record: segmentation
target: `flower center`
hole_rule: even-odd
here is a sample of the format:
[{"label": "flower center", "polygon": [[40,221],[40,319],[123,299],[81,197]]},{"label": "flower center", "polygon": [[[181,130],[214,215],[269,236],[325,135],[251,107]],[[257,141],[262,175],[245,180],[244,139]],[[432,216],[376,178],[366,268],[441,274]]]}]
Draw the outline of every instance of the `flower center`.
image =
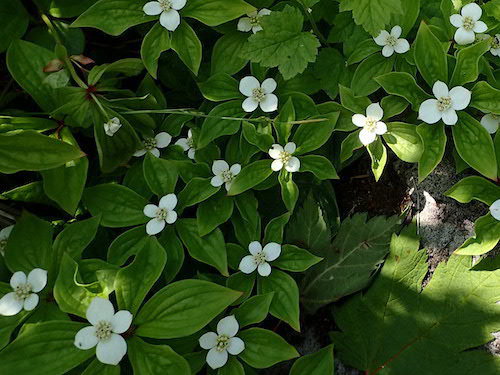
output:
[{"label": "flower center", "polygon": [[266,263],[266,257],[265,253],[261,252],[260,252],[255,255],[254,256],[254,262],[258,265],[260,265]]},{"label": "flower center", "polygon": [[16,296],[19,300],[23,300],[27,298],[32,292],[32,285],[29,283],[24,283],[17,286],[16,287],[14,293],[15,291]]},{"label": "flower center", "polygon": [[168,214],[168,210],[167,210],[163,208],[159,208],[156,213],[156,218],[160,220],[166,220]]},{"label": "flower center", "polygon": [[368,117],[366,121],[366,123],[364,128],[369,131],[372,132],[374,132],[376,128],[377,120],[373,119],[375,118]]},{"label": "flower center", "polygon": [[261,88],[255,88],[254,90],[253,88],[252,94],[253,98],[259,102],[263,101],[266,96],[266,95],[263,89]]},{"label": "flower center", "polygon": [[261,25],[260,24],[260,17],[258,16],[253,16],[248,18],[250,18],[250,23],[253,27]]},{"label": "flower center", "polygon": [[95,334],[97,338],[101,341],[105,341],[109,339],[111,337],[112,333],[111,323],[107,321],[100,321],[95,327]]},{"label": "flower center", "polygon": [[144,146],[146,150],[151,150],[155,148],[157,144],[157,142],[155,138],[146,138],[143,142]]},{"label": "flower center", "polygon": [[449,97],[442,97],[438,99],[438,103],[437,104],[438,110],[442,112],[447,110],[451,105],[451,98]]},{"label": "flower center", "polygon": [[158,2],[163,11],[169,11],[172,7],[172,1],[170,0],[158,0]]},{"label": "flower center", "polygon": [[216,350],[220,352],[225,351],[229,343],[229,339],[231,339],[226,335],[219,335],[217,339]]},{"label": "flower center", "polygon": [[494,49],[499,49],[500,47],[500,36],[498,35],[496,35],[493,39],[492,37],[491,48]]},{"label": "flower center", "polygon": [[468,16],[467,16],[463,18],[463,28],[468,31],[473,29],[475,25],[475,22],[472,17]]},{"label": "flower center", "polygon": [[290,153],[286,151],[281,151],[280,154],[279,158],[282,162],[283,164],[287,164],[289,160],[290,160],[292,156],[291,153]]},{"label": "flower center", "polygon": [[221,173],[221,176],[224,182],[230,182],[232,181],[234,177],[232,172],[230,170],[226,170]]},{"label": "flower center", "polygon": [[394,36],[390,35],[386,38],[386,44],[393,47],[396,45],[397,41],[397,40]]},{"label": "flower center", "polygon": [[187,145],[190,147],[188,148],[194,148],[194,143],[193,138],[187,138],[186,143],[187,141]]},{"label": "flower center", "polygon": [[3,254],[5,250],[7,244],[7,240],[5,239],[1,240],[0,241],[0,253],[2,253]]}]

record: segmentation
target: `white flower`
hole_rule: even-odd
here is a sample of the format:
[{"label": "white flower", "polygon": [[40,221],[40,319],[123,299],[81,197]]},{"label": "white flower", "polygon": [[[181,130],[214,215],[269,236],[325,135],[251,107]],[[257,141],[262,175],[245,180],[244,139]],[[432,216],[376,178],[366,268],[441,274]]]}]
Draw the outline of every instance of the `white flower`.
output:
[{"label": "white flower", "polygon": [[278,106],[278,100],[277,96],[271,93],[276,89],[277,85],[275,80],[271,78],[264,80],[262,84],[253,76],[246,76],[240,81],[239,88],[240,92],[249,98],[244,100],[242,107],[245,112],[252,112],[259,107],[265,112],[272,112],[276,110]]},{"label": "white flower", "polygon": [[160,157],[160,153],[159,149],[167,147],[171,143],[172,137],[168,133],[164,132],[160,132],[153,138],[145,138],[143,142],[144,148],[135,152],[134,156],[138,157],[142,156],[148,152],[148,151],[156,157]]},{"label": "white flower", "polygon": [[454,38],[459,45],[464,45],[472,43],[475,41],[475,33],[484,33],[487,29],[487,25],[483,22],[479,20],[482,14],[482,10],[478,4],[471,3],[464,6],[461,11],[461,15],[457,14],[450,15],[450,21],[452,25],[458,28],[455,33]]},{"label": "white flower", "polygon": [[284,167],[289,172],[295,172],[299,171],[300,167],[300,160],[296,157],[292,156],[296,149],[296,144],[292,142],[288,142],[284,147],[278,144],[273,144],[271,149],[269,149],[268,153],[271,158],[275,159],[270,166],[273,171],[280,171]]},{"label": "white flower", "polygon": [[491,214],[495,219],[500,221],[500,199],[497,199],[490,207],[490,212]]},{"label": "white flower", "polygon": [[228,353],[232,355],[239,355],[245,348],[245,344],[240,338],[235,337],[239,329],[239,325],[233,314],[220,320],[217,325],[217,333],[211,332],[206,333],[199,338],[199,344],[204,349],[209,349],[206,359],[208,365],[214,370],[223,366],[227,363],[228,357]]},{"label": "white flower", "polygon": [[459,120],[455,111],[465,109],[471,101],[471,92],[460,85],[448,90],[448,85],[438,80],[433,86],[433,93],[436,99],[428,99],[421,104],[419,110],[419,118],[429,124],[433,124],[442,119],[445,124],[450,125],[454,125]]},{"label": "white flower", "polygon": [[480,122],[482,125],[490,134],[494,134],[498,130],[500,123],[500,116],[493,114],[487,114],[482,117],[482,118]]},{"label": "white flower", "polygon": [[178,11],[182,9],[186,5],[186,0],[159,0],[157,1],[151,1],[145,4],[143,8],[144,13],[148,15],[160,15],[160,24],[165,28],[170,31],[175,31],[180,23],[180,15]]},{"label": "white flower", "polygon": [[366,116],[360,114],[356,114],[352,116],[352,122],[357,126],[362,128],[359,134],[359,138],[363,145],[368,145],[375,141],[377,135],[381,135],[387,133],[387,127],[385,123],[380,121],[383,117],[383,110],[378,103],[372,103],[367,107],[366,112]]},{"label": "white flower", "polygon": [[8,293],[0,299],[0,315],[7,316],[12,316],[18,314],[24,307],[24,310],[29,311],[33,310],[39,303],[39,297],[36,293],[40,292],[47,285],[47,271],[39,268],[35,268],[29,273],[27,278],[25,273],[21,271],[15,272],[10,279],[10,284],[13,290],[13,292]]},{"label": "white flower", "polygon": [[179,145],[184,151],[187,151],[188,155],[188,156],[191,160],[195,158],[195,154],[194,141],[192,135],[192,131],[190,130],[189,129],[187,138],[181,138],[175,142],[175,145]]},{"label": "white flower", "polygon": [[131,325],[133,316],[128,310],[121,310],[115,313],[114,307],[109,300],[99,297],[95,297],[91,302],[86,313],[86,318],[93,325],[85,327],[78,331],[75,337],[74,345],[80,349],[87,350],[96,346],[96,356],[99,361],[105,364],[113,365],[117,365],[127,352],[127,344],[124,338],[120,334],[125,333]]},{"label": "white flower", "polygon": [[111,137],[122,127],[122,125],[120,121],[117,117],[114,117],[104,124],[105,134]]},{"label": "white flower", "polygon": [[411,48],[407,40],[399,37],[401,36],[402,30],[400,26],[397,25],[392,28],[390,33],[385,30],[380,31],[379,35],[375,38],[373,38],[376,44],[383,47],[382,52],[383,57],[390,57],[395,52],[401,54],[406,52]]},{"label": "white flower", "polygon": [[267,243],[263,248],[259,241],[254,241],[249,244],[248,248],[251,255],[248,255],[242,258],[239,265],[239,269],[245,274],[249,274],[257,270],[260,275],[265,277],[270,275],[271,271],[271,267],[268,262],[276,260],[281,253],[281,245],[274,242]]},{"label": "white flower", "polygon": [[262,30],[260,23],[262,17],[270,14],[272,12],[268,9],[264,8],[259,11],[255,11],[247,14],[247,17],[242,17],[239,21],[237,27],[238,31],[247,32],[252,31],[254,34]]},{"label": "white flower", "polygon": [[11,232],[14,227],[13,225],[6,227],[1,230],[0,231],[0,253],[3,257],[5,255],[5,251],[7,243],[7,241],[9,237]]},{"label": "white flower", "polygon": [[218,187],[225,183],[225,187],[228,192],[232,182],[236,175],[240,174],[241,168],[241,164],[234,164],[230,167],[226,161],[222,160],[217,160],[213,162],[212,171],[215,175],[211,180],[211,186]]},{"label": "white flower", "polygon": [[167,194],[160,199],[158,207],[153,204],[149,204],[145,206],[143,211],[145,215],[151,219],[146,226],[146,230],[147,234],[151,235],[155,235],[162,231],[165,227],[166,223],[173,224],[177,219],[177,214],[174,210],[177,204],[177,198],[175,194]]}]

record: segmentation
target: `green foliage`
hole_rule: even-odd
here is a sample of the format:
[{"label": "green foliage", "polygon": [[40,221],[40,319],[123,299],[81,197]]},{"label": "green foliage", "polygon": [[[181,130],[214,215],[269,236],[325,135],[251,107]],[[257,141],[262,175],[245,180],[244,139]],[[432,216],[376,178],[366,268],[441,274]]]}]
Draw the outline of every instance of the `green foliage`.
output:
[{"label": "green foliage", "polygon": [[356,24],[361,25],[366,31],[376,37],[381,30],[384,30],[386,25],[388,25],[392,14],[402,13],[401,0],[376,0],[372,1],[368,0],[362,0],[358,1],[354,0],[342,0],[341,3],[340,10],[345,11],[351,10]]}]

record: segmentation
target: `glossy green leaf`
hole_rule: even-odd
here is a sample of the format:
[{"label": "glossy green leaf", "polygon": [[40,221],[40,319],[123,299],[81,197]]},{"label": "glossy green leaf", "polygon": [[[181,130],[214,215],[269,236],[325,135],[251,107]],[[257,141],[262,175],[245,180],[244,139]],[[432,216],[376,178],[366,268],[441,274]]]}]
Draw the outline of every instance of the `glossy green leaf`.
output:
[{"label": "glossy green leaf", "polygon": [[417,127],[417,132],[420,136],[422,140],[424,148],[418,167],[419,182],[423,181],[435,168],[441,161],[444,155],[446,143],[447,140],[445,131],[444,124],[439,123],[434,125],[422,124]]},{"label": "glossy green leaf", "polygon": [[425,22],[421,22],[414,45],[415,63],[420,73],[430,87],[432,87],[436,81],[448,82],[448,75],[447,58],[441,42],[439,40],[432,32]]}]

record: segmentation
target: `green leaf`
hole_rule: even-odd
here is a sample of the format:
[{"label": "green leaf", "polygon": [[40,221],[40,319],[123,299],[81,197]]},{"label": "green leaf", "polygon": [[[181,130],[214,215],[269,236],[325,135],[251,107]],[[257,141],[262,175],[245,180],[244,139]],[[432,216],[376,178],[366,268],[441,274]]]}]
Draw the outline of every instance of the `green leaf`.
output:
[{"label": "green leaf", "polygon": [[400,122],[387,123],[388,132],[382,136],[386,143],[400,159],[409,163],[415,163],[419,161],[424,150],[422,141],[417,131],[417,126]]},{"label": "green leaf", "polygon": [[25,325],[22,332],[10,345],[0,352],[0,373],[5,374],[24,374],[35,373],[43,369],[43,375],[56,375],[63,374],[82,363],[96,354],[93,350],[82,350],[77,348],[74,344],[75,334],[86,325],[81,323],[68,321],[51,321],[40,323]]},{"label": "green leaf", "polygon": [[241,292],[242,294],[237,300],[232,303],[232,305],[236,305],[240,304],[248,298],[251,294],[253,290],[255,283],[255,275],[247,275],[240,272],[236,272],[227,278],[226,283],[227,287]]},{"label": "green leaf", "polygon": [[383,88],[387,93],[400,96],[406,99],[412,106],[413,110],[418,110],[422,102],[430,98],[428,94],[418,86],[413,76],[404,72],[391,72],[374,78]]},{"label": "green leaf", "polygon": [[300,375],[304,374],[313,375],[332,375],[334,372],[334,362],[333,347],[334,346],[330,345],[321,349],[316,352],[303,356],[295,361],[290,371],[290,375]]},{"label": "green leaf", "polygon": [[418,167],[419,182],[423,181],[435,168],[441,161],[444,155],[447,137],[446,136],[444,124],[439,123],[434,125],[422,124],[417,127],[417,132],[420,136],[422,140],[424,148]]},{"label": "green leaf", "polygon": [[376,181],[378,181],[380,178],[387,162],[387,150],[380,138],[377,138],[374,142],[368,145],[367,148],[369,154],[371,158],[371,168],[374,175]]},{"label": "green leaf", "polygon": [[161,375],[167,374],[186,375],[191,375],[191,370],[188,362],[182,356],[178,354],[167,345],[154,345],[146,342],[137,337],[132,337],[128,342],[128,355],[130,359],[134,373],[138,374]]},{"label": "green leaf", "polygon": [[259,369],[266,368],[283,361],[298,357],[299,355],[295,348],[286,342],[282,337],[271,331],[259,328],[250,328],[239,333],[238,335],[245,343],[245,350],[239,355],[241,359],[251,366]]},{"label": "green leaf", "polygon": [[129,257],[138,253],[149,243],[149,236],[146,232],[144,226],[139,226],[124,232],[113,241],[109,247],[107,256],[108,262],[119,265],[123,265],[127,261]]},{"label": "green leaf", "polygon": [[141,196],[124,186],[112,183],[108,183],[86,188],[84,192],[83,199],[84,204],[94,216],[101,215],[101,225],[108,227],[126,227],[144,223],[149,220],[143,213],[144,208],[148,202]]},{"label": "green leaf", "polygon": [[[377,278],[367,291],[352,298],[334,309],[335,320],[341,331],[333,333],[332,337],[339,358],[342,362],[371,374],[378,373],[381,367],[385,373],[408,375],[450,373],[463,375],[475,373],[495,373],[498,368],[498,360],[477,348],[490,341],[491,333],[497,329],[496,304],[500,297],[498,259],[487,259],[472,268],[472,257],[454,256],[438,265],[429,283],[422,289],[422,282],[428,270],[425,250],[419,250],[418,240],[415,235],[416,227],[412,226],[411,230],[406,230],[399,236],[393,236],[390,254]],[[444,337],[453,337],[453,340],[443,340]],[[416,367],[407,366],[413,362]]]},{"label": "green leaf", "polygon": [[270,314],[287,323],[295,330],[300,332],[299,309],[299,289],[294,279],[286,273],[277,269],[273,269],[270,275],[266,277],[258,277],[258,294],[265,294],[274,292],[274,296],[271,303]]},{"label": "green leaf", "polygon": [[288,224],[290,217],[290,213],[286,213],[274,218],[267,224],[265,228],[264,241],[266,243],[270,242],[283,243],[283,235],[284,227]]},{"label": "green leaf", "polygon": [[223,23],[230,21],[255,10],[255,8],[242,0],[232,0],[229,2],[225,0],[189,0],[186,5],[182,10],[182,15],[186,17],[191,17],[209,26],[217,26]]},{"label": "green leaf", "polygon": [[174,232],[174,228],[172,227],[163,231],[159,239],[160,244],[163,246],[167,254],[167,263],[164,270],[164,278],[166,283],[171,282],[179,272],[183,264],[185,256],[184,253],[184,249],[181,242]]},{"label": "green leaf", "polygon": [[342,141],[340,155],[340,160],[342,163],[346,161],[351,158],[355,150],[364,147],[359,138],[359,130],[351,133]]},{"label": "green leaf", "polygon": [[303,302],[306,309],[312,312],[325,305],[362,289],[370,282],[372,275],[389,251],[390,238],[398,221],[397,217],[387,218],[380,216],[367,220],[367,214],[357,214],[342,221],[340,229],[331,246],[323,250],[321,254],[325,260],[310,268],[307,272],[301,288]]},{"label": "green leaf", "polygon": [[233,213],[234,203],[233,199],[226,196],[224,192],[221,191],[210,199],[207,200],[199,204],[197,210],[197,223],[199,235],[203,237],[212,231],[220,225],[228,221]]},{"label": "green leaf", "polygon": [[297,145],[297,149],[294,154],[297,155],[301,155],[315,150],[319,148],[328,141],[335,127],[339,114],[338,112],[330,117],[327,121],[314,122],[301,124],[296,131],[293,138],[293,142]]},{"label": "green leaf", "polygon": [[351,65],[360,62],[376,52],[380,52],[380,47],[374,42],[373,38],[369,38],[360,43],[353,52],[349,56],[347,61],[347,65]]},{"label": "green leaf", "polygon": [[[25,311],[22,311],[17,314],[13,316],[2,316],[2,319],[0,321],[0,349],[2,349],[10,343],[12,334],[16,329],[18,325],[22,323],[29,315],[29,312]],[[0,295],[4,296],[8,293],[12,292],[12,288],[9,283],[4,283],[0,282]]]},{"label": "green leaf", "polygon": [[9,1],[0,3],[0,22],[3,26],[0,30],[0,52],[4,52],[9,46],[12,41],[22,37],[28,28],[29,20],[29,16],[21,2],[10,2]]},{"label": "green leaf", "polygon": [[101,363],[96,357],[90,364],[81,375],[120,375],[120,367],[118,366],[109,365]]},{"label": "green leaf", "polygon": [[88,245],[92,242],[96,235],[100,222],[100,217],[96,216],[88,219],[76,221],[73,223],[66,226],[57,236],[53,244],[54,252],[60,256],[65,252],[73,259],[79,259],[82,253]]},{"label": "green leaf", "polygon": [[147,244],[135,257],[133,262],[126,267],[121,269],[117,272],[114,284],[116,297],[119,308],[130,311],[135,316],[144,299],[151,288],[161,275],[167,260],[166,252],[154,237],[150,237]]},{"label": "green leaf", "polygon": [[241,51],[247,40],[248,36],[247,34],[236,31],[232,31],[225,34],[219,38],[213,47],[211,62],[211,74],[224,73],[231,75],[237,73],[246,65],[248,61],[240,57]]},{"label": "green leaf", "polygon": [[491,42],[489,38],[480,42],[467,47],[460,50],[457,55],[457,61],[450,82],[450,87],[460,86],[470,82],[473,82],[477,80],[479,73],[479,62],[481,57],[490,50]]},{"label": "green leaf", "polygon": [[318,178],[321,180],[332,179],[338,179],[339,177],[335,169],[330,161],[324,157],[319,155],[307,155],[300,158],[301,164],[300,168],[300,172],[310,172],[314,174]]},{"label": "green leaf", "polygon": [[100,0],[88,9],[75,20],[70,27],[91,27],[99,29],[110,35],[116,36],[121,34],[130,27],[151,21],[158,18],[154,16],[147,16],[143,10],[144,2],[133,0]]},{"label": "green leaf", "polygon": [[57,122],[51,119],[40,118],[34,117],[22,117],[4,116],[0,116],[0,133],[4,133],[15,130],[35,130],[39,132],[43,132],[49,130],[57,128]]},{"label": "green leaf", "polygon": [[191,257],[199,261],[210,265],[216,268],[223,276],[228,276],[226,246],[222,232],[218,229],[216,229],[207,235],[202,237],[198,233],[198,227],[196,219],[181,219],[176,224],[176,229],[181,239],[188,251]]},{"label": "green leaf", "polygon": [[161,54],[171,48],[171,37],[170,32],[163,27],[160,23],[156,23],[146,35],[143,40],[141,47],[141,57],[145,67],[153,78],[157,78],[158,61]]},{"label": "green leaf", "polygon": [[397,96],[393,95],[389,95],[382,98],[380,104],[383,109],[384,115],[383,119],[388,119],[392,117],[396,116],[400,114],[406,110],[408,106],[408,102],[404,98]]},{"label": "green leaf", "polygon": [[354,19],[357,25],[361,25],[369,33],[374,36],[377,36],[380,30],[384,30],[386,25],[388,25],[392,14],[402,13],[401,2],[397,0],[343,0],[340,6],[340,10],[343,11],[352,10]]},{"label": "green leaf", "polygon": [[210,111],[208,115],[209,117],[205,119],[202,125],[200,134],[197,140],[197,148],[204,148],[216,139],[225,135],[231,135],[237,133],[240,127],[241,121],[234,119],[228,119],[231,118],[239,118],[245,114],[242,108],[242,100],[235,100],[220,104],[219,104]]},{"label": "green leaf", "polygon": [[32,130],[25,130],[0,134],[0,172],[9,174],[24,170],[31,171],[38,171],[51,169],[80,158],[84,155],[78,148],[67,143],[38,133]]},{"label": "green leaf", "polygon": [[455,252],[454,254],[478,256],[486,253],[495,248],[500,239],[500,221],[492,217],[490,213],[475,221],[474,226],[474,235],[466,240]]},{"label": "green leaf", "polygon": [[148,152],[143,163],[143,170],[144,178],[151,191],[156,195],[160,197],[174,192],[178,177],[178,173],[175,165],[168,160],[158,158]]},{"label": "green leaf", "polygon": [[249,243],[255,240],[259,240],[261,237],[261,218],[258,212],[258,202],[252,191],[247,192],[235,197],[235,200],[237,211],[233,211],[233,215],[231,219],[236,237],[242,246],[247,247]]},{"label": "green leaf", "polygon": [[163,288],[147,301],[139,313],[135,321],[138,326],[136,334],[140,336],[165,339],[170,338],[185,337],[198,331],[212,320],[239,297],[241,293],[210,282],[192,279],[175,282]]},{"label": "green leaf", "polygon": [[444,193],[446,195],[462,203],[469,203],[474,199],[491,206],[496,199],[500,196],[500,186],[495,185],[494,183],[478,176],[470,176],[461,180]]},{"label": "green leaf", "polygon": [[491,179],[496,179],[497,175],[497,165],[494,145],[491,137],[487,130],[476,120],[465,112],[458,112],[459,120],[452,128],[454,141],[457,152],[464,161],[473,168],[485,176]]},{"label": "green leaf", "polygon": [[245,375],[245,371],[243,366],[234,356],[230,356],[227,363],[222,367],[218,369],[218,375]]},{"label": "green leaf", "polygon": [[124,59],[118,60],[109,64],[105,64],[96,66],[90,71],[87,79],[90,85],[94,85],[98,83],[101,79],[105,73],[119,73],[123,74],[127,76],[135,76],[139,74],[143,71],[144,67],[142,60],[135,58],[126,58]]},{"label": "green leaf", "polygon": [[229,191],[228,195],[232,196],[240,194],[254,187],[268,178],[273,172],[271,168],[271,160],[259,160],[252,163],[243,168],[233,181]]},{"label": "green leaf", "polygon": [[211,183],[210,179],[200,178],[193,178],[178,195],[179,203],[179,211],[183,208],[191,206],[204,201],[209,198],[220,190],[220,187],[214,187]]},{"label": "green leaf", "polygon": [[229,75],[225,73],[218,73],[209,77],[207,81],[198,83],[200,90],[205,98],[212,101],[222,101],[241,98],[241,94],[238,89],[238,81]]},{"label": "green leaf", "polygon": [[265,67],[278,67],[285,81],[304,71],[309,63],[315,61],[320,44],[315,35],[309,32],[302,32],[303,26],[303,16],[300,10],[287,4],[282,11],[274,11],[269,15],[261,19],[261,25],[264,29],[248,38],[248,42],[243,49],[242,56]]},{"label": "green leaf", "polygon": [[377,77],[389,73],[392,69],[394,62],[394,57],[387,58],[380,54],[373,54],[359,64],[352,79],[351,88],[356,96],[366,96],[373,93],[380,87],[379,83],[374,79]]},{"label": "green leaf", "polygon": [[367,108],[371,103],[370,99],[364,96],[355,96],[352,90],[341,85],[340,84],[339,89],[340,97],[342,106],[350,111],[354,113],[364,114]]},{"label": "green leaf", "polygon": [[239,327],[242,328],[249,325],[256,324],[261,322],[267,317],[274,293],[267,293],[269,294],[257,295],[250,298],[244,302],[237,308],[232,311],[232,313],[235,317],[239,324]]},{"label": "green leaf", "polygon": [[470,106],[478,109],[486,113],[492,113],[500,116],[500,90],[494,88],[484,81],[479,81],[472,89],[472,96]]},{"label": "green leaf", "polygon": [[299,191],[297,186],[293,180],[291,173],[285,171],[281,171],[279,177],[279,181],[281,188],[281,193],[284,204],[288,211],[293,211],[299,195]]},{"label": "green leaf", "polygon": [[424,22],[421,22],[414,45],[414,53],[416,65],[420,73],[430,87],[432,87],[436,81],[448,82],[448,72],[446,52],[444,51],[443,46],[439,39],[435,36]]},{"label": "green leaf", "polygon": [[283,245],[281,254],[272,264],[272,265],[284,270],[288,271],[297,272],[303,272],[312,266],[320,262],[324,258],[317,257],[312,254],[306,250],[293,245]]},{"label": "green leaf", "polygon": [[197,35],[188,23],[182,20],[179,26],[171,36],[171,48],[176,52],[187,67],[197,76],[201,62],[202,56],[202,45]]}]

